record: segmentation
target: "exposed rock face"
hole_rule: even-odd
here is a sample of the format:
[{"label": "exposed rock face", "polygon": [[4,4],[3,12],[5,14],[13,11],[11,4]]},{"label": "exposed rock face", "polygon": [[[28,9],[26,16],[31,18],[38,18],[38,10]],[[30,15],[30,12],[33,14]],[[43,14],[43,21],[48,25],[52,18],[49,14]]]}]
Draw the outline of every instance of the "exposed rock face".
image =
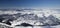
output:
[{"label": "exposed rock face", "polygon": [[0,23],[0,28],[12,28],[14,27],[9,27],[11,26],[4,23]]},{"label": "exposed rock face", "polygon": [[29,26],[33,26],[33,25],[26,23],[22,23],[19,25],[15,25],[18,26],[25,26],[25,27]]}]

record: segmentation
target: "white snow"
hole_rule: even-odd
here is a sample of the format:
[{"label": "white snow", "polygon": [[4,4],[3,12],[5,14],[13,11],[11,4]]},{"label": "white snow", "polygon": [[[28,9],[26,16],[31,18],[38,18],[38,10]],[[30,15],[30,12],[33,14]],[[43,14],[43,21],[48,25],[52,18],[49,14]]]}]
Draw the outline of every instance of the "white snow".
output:
[{"label": "white snow", "polygon": [[[53,15],[60,20],[60,15],[58,11],[46,10],[41,10],[43,11],[37,10],[32,10],[34,11],[30,10],[26,10],[24,11],[0,11],[0,14],[14,14],[21,13],[22,15],[27,14],[34,14],[38,16],[39,17],[43,17],[43,15],[47,17],[50,15]],[[25,22],[26,23],[28,23],[34,25],[43,25],[43,24],[39,22],[36,21],[38,20],[23,20],[23,18],[21,17],[19,18],[18,19],[13,21],[11,27],[18,28],[31,28],[33,27],[28,26],[30,27],[26,27],[20,26],[22,27],[18,26],[14,26],[17,25],[18,25]],[[58,26],[34,26],[33,28],[59,28],[60,26],[60,25],[56,25]],[[51,21],[52,20],[47,20],[43,23],[49,22],[48,23],[53,23],[49,21]],[[33,23],[38,22],[36,24]],[[26,18],[27,18],[27,17],[26,16]]]}]

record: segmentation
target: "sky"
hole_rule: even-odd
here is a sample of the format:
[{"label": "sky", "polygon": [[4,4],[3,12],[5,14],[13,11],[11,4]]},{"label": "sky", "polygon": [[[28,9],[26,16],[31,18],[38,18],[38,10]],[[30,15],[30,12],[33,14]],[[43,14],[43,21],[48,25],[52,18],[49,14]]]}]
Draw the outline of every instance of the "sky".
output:
[{"label": "sky", "polygon": [[0,0],[0,8],[60,8],[60,0]]}]

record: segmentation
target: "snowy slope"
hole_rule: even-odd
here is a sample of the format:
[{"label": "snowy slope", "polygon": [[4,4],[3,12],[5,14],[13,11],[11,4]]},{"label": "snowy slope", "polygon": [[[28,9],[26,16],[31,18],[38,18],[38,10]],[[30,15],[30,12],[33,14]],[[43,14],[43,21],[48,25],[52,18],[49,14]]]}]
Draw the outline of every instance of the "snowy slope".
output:
[{"label": "snowy slope", "polygon": [[58,17],[58,15],[57,11],[45,10],[42,11],[36,10],[31,11],[33,10],[25,10],[21,12],[20,11],[21,15],[17,20],[13,21],[12,26],[14,25],[18,25],[22,23],[28,23],[34,25],[50,25],[55,24],[53,25],[58,24],[59,24],[60,20],[59,21],[60,18],[56,18]]},{"label": "snowy slope", "polygon": [[[54,25],[52,26],[56,25],[60,25],[60,16],[58,15],[60,15],[58,11],[54,10],[55,11],[51,10],[26,10],[22,11],[0,11],[1,14],[0,15],[5,14],[9,14],[7,16],[3,16],[1,17],[6,19],[2,20],[2,22],[7,21],[9,21],[12,25],[11,26],[13,27],[17,25],[20,25],[22,23],[27,23],[33,25],[42,25],[40,26],[45,25],[45,26],[48,25]],[[12,20],[12,21],[11,22],[11,20]]]}]

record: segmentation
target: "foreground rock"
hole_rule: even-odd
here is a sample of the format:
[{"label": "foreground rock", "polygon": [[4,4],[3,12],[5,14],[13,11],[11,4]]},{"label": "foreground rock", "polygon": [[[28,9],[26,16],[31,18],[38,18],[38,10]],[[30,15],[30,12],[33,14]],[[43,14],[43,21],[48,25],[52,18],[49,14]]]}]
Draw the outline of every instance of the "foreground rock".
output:
[{"label": "foreground rock", "polygon": [[2,23],[0,23],[0,28],[14,28],[9,26],[9,25]]}]

